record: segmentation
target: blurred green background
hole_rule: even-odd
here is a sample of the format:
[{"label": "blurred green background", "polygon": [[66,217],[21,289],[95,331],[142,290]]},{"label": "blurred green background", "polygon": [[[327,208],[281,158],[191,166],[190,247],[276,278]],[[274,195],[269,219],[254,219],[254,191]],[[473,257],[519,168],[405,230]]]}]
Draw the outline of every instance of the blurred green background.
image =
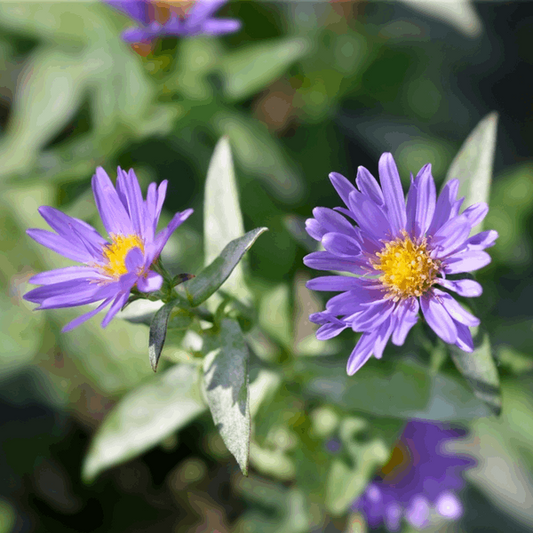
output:
[{"label": "blurred green background", "polygon": [[[459,0],[447,3],[377,2],[232,2],[219,13],[243,20],[243,30],[222,39],[160,40],[151,56],[141,57],[119,39],[128,19],[101,2],[0,2],[0,274],[3,288],[0,298],[0,533],[44,531],[121,532],[360,531],[349,519],[320,518],[309,530],[300,517],[315,511],[303,507],[289,482],[269,481],[267,471],[243,478],[219,438],[208,415],[137,459],[108,471],[89,487],[80,481],[81,464],[90,438],[107,412],[128,390],[153,377],[147,358],[148,328],[115,319],[105,331],[96,319],[65,335],[59,330],[78,310],[36,312],[21,298],[33,273],[68,264],[62,258],[37,245],[23,233],[27,227],[46,227],[36,209],[41,205],[53,205],[102,229],[93,201],[89,178],[100,164],[113,176],[117,165],[134,168],[144,189],[150,181],[170,180],[163,223],[177,210],[194,207],[195,213],[172,238],[162,257],[171,272],[197,272],[203,263],[202,228],[203,186],[210,157],[218,137],[228,134],[234,155],[246,230],[265,225],[270,228],[249,253],[249,277],[262,326],[283,343],[294,344],[312,331],[306,317],[310,300],[302,286],[309,275],[301,261],[312,245],[301,229],[313,206],[335,207],[339,202],[326,174],[335,170],[353,179],[360,164],[375,174],[380,153],[392,151],[405,184],[428,161],[440,183],[458,148],[478,121],[493,109],[501,114],[490,210],[485,226],[500,233],[491,265],[478,273],[485,290],[476,311],[490,332],[503,383],[504,415],[470,422],[472,436],[462,448],[479,459],[479,467],[468,474],[464,519],[441,529],[450,532],[532,531],[533,525],[533,355],[533,238],[532,90],[533,4],[521,2],[470,3]],[[353,346],[353,336],[345,332],[330,348],[344,360]],[[287,331],[283,313],[294,316],[294,327]]]}]

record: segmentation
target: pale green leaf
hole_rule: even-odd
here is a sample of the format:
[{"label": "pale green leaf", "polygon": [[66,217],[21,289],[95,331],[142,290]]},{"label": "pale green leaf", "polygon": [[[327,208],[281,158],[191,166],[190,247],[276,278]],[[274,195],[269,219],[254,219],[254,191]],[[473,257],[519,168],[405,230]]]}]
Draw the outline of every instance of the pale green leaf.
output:
[{"label": "pale green leaf", "polygon": [[198,382],[198,370],[196,366],[184,365],[177,365],[128,393],[109,413],[98,430],[92,442],[83,467],[84,480],[91,481],[104,470],[127,461],[151,448],[176,431],[182,428],[204,412],[206,408]]},{"label": "pale green leaf", "polygon": [[248,374],[249,356],[248,350],[238,323],[231,319],[225,318],[221,322],[219,331],[211,338],[209,343],[210,349],[204,360],[204,378],[206,394],[208,402],[214,422],[228,449],[236,459],[244,475],[247,476],[250,450],[250,426],[251,422],[250,411]]},{"label": "pale green leaf", "polygon": [[[447,173],[446,181],[457,178],[460,182],[458,197],[465,197],[464,208],[479,202],[488,202],[492,178],[494,154],[495,154],[498,117],[497,113],[493,112],[485,117],[475,128],[463,144],[459,152],[453,161]],[[473,233],[480,232],[482,228],[481,224],[473,229]]]}]

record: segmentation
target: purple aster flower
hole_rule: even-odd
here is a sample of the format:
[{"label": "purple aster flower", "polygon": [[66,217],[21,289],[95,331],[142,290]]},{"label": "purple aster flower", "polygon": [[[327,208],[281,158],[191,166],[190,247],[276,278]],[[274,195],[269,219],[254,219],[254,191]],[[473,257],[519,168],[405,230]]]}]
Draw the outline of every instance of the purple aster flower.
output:
[{"label": "purple aster flower", "polygon": [[118,167],[116,190],[104,169],[98,166],[91,183],[97,207],[104,226],[110,237],[110,242],[106,241],[95,229],[81,220],[71,217],[52,207],[41,206],[39,212],[55,233],[40,229],[27,229],[28,235],[40,244],[72,260],[82,263],[82,266],[71,266],[41,273],[32,277],[29,282],[40,286],[23,295],[26,300],[39,304],[39,309],[72,307],[102,301],[100,305],[69,323],[62,331],[68,331],[78,326],[109,305],[109,309],[102,323],[104,328],[126,302],[133,288],[145,293],[157,291],[162,287],[163,277],[151,268],[174,230],[192,214],[192,209],[177,213],[166,228],[156,234],[156,230],[166,193],[167,181],[163,181],[158,187],[152,182],[148,188],[147,197],[144,201],[136,175],[132,169],[127,173]]},{"label": "purple aster flower", "polygon": [[218,35],[236,32],[241,28],[241,22],[236,19],[213,18],[213,14],[229,0],[168,0],[164,1],[150,0],[106,0],[106,2],[124,13],[139,23],[139,26],[127,29],[121,36],[127,43],[147,43],[159,37],[177,36]]},{"label": "purple aster flower", "polygon": [[306,266],[320,270],[337,270],[350,274],[319,277],[307,282],[307,288],[323,291],[342,291],[327,302],[325,311],[310,315],[310,320],[320,325],[316,335],[319,340],[331,339],[346,328],[363,333],[347,362],[347,373],[352,376],[372,355],[380,359],[390,337],[395,345],[402,345],[409,331],[417,321],[420,307],[427,322],[439,337],[467,352],[473,352],[473,342],[469,328],[479,324],[479,319],[469,313],[447,292],[436,285],[465,297],[477,297],[483,292],[480,284],[470,279],[447,279],[448,275],[470,272],[486,266],[491,258],[484,250],[494,244],[498,234],[492,230],[470,236],[471,230],[481,222],[488,211],[487,203],[478,203],[459,213],[463,199],[457,200],[458,179],[446,183],[437,200],[430,164],[425,165],[411,182],[406,203],[397,168],[391,153],[384,153],[379,160],[380,185],[367,169],[359,167],[356,180],[357,188],[340,174],[330,173],[330,180],[346,206],[333,209],[318,207],[313,210],[314,218],[308,219],[306,225],[309,235],[321,243],[326,250],[309,254],[303,259]]},{"label": "purple aster flower", "polygon": [[436,424],[420,421],[411,421],[407,425],[388,462],[352,506],[353,510],[363,514],[371,528],[378,528],[383,522],[389,531],[394,532],[399,530],[403,518],[412,526],[418,529],[422,529],[441,519],[456,520],[462,516],[463,508],[457,493],[464,485],[462,472],[476,464],[473,459],[448,453],[444,449],[444,442],[464,436],[464,432],[448,429]]}]

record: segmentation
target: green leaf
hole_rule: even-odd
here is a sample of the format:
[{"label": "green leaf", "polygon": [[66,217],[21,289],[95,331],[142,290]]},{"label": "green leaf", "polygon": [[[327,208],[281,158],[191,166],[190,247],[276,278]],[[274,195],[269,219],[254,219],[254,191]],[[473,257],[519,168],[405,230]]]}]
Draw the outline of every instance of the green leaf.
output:
[{"label": "green leaf", "polygon": [[[479,202],[487,202],[489,198],[490,188],[492,177],[493,163],[496,145],[498,114],[494,112],[486,116],[475,128],[463,144],[459,152],[453,161],[446,176],[446,182],[452,179],[458,179],[460,183],[458,197],[465,197],[464,208]],[[482,229],[481,224],[472,230],[474,234]]]},{"label": "green leaf", "polygon": [[184,283],[177,288],[178,294],[183,294],[188,299],[189,303],[192,307],[196,307],[209,298],[226,280],[240,261],[244,254],[254,243],[259,236],[269,228],[257,228],[234,240],[227,244],[218,257],[210,264],[206,267],[194,278]]},{"label": "green leaf", "polygon": [[452,359],[460,372],[466,379],[472,388],[476,396],[481,400],[488,405],[493,414],[500,415],[502,407],[502,401],[500,383],[498,372],[491,350],[491,345],[488,333],[477,336],[481,338],[481,342],[476,345],[473,353],[466,353],[454,346],[450,347]]},{"label": "green leaf", "polygon": [[[222,137],[217,144],[209,166],[205,188],[204,213],[204,233],[205,261],[207,265],[215,260],[222,252],[225,244],[243,235],[244,227],[239,202],[237,186],[229,141],[228,137]],[[241,261],[239,262],[225,283],[224,290],[239,298],[247,299],[249,295],[245,285]]]},{"label": "green leaf", "polygon": [[333,515],[339,516],[345,513],[353,502],[364,490],[375,471],[376,467],[385,462],[388,456],[388,450],[384,442],[380,438],[361,443],[356,440],[359,433],[366,431],[368,423],[363,419],[348,418],[343,421],[340,432],[340,438],[351,457],[354,466],[350,468],[342,459],[334,459],[328,477],[326,489],[326,506]]},{"label": "green leaf", "polygon": [[155,314],[150,325],[149,340],[149,358],[151,366],[154,372],[157,370],[158,363],[164,344],[166,336],[169,318],[174,307],[179,303],[180,299],[175,299],[161,307]]},{"label": "green leaf", "polygon": [[215,423],[228,449],[236,459],[244,475],[248,475],[248,468],[250,448],[250,418],[248,370],[249,358],[248,350],[238,323],[234,320],[225,318],[221,321],[220,329],[210,340],[210,349],[204,360],[204,379],[208,403]]},{"label": "green leaf", "polygon": [[206,410],[198,380],[197,366],[176,365],[128,394],[109,413],[98,430],[92,442],[83,467],[83,478],[89,482],[95,479],[97,475],[106,469],[125,462],[149,449],[176,431],[182,428]]},{"label": "green leaf", "polygon": [[417,418],[431,420],[453,421],[466,420],[486,416],[491,413],[484,403],[473,395],[471,391],[458,380],[443,374],[432,375],[428,369],[410,360],[404,360],[392,365],[385,365],[380,361],[370,361],[352,377],[346,375],[345,362],[324,357],[319,360],[302,359],[298,362],[307,370],[301,374],[307,390],[312,396],[322,397],[348,411],[359,411],[376,415],[402,419]]},{"label": "green leaf", "polygon": [[290,65],[305,55],[310,48],[310,44],[306,39],[298,38],[285,38],[277,40],[264,41],[240,48],[223,58],[221,68],[224,79],[224,93],[231,99],[238,100],[249,98],[275,80],[283,75]]}]

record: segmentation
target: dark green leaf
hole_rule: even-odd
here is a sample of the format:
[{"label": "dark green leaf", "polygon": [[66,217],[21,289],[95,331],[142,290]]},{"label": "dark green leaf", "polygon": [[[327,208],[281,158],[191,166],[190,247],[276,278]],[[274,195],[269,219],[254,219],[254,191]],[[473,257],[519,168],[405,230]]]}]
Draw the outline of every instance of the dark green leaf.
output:
[{"label": "dark green leaf", "polygon": [[[484,118],[471,133],[462,146],[459,152],[453,161],[446,176],[446,181],[457,178],[460,182],[458,197],[465,196],[464,208],[479,202],[487,202],[489,197],[496,141],[498,114],[494,112]],[[482,229],[481,224],[473,230],[475,234]]]},{"label": "dark green leaf", "polygon": [[204,360],[204,378],[208,403],[215,423],[228,449],[235,457],[244,475],[248,473],[250,441],[250,416],[248,375],[249,353],[239,326],[235,320],[225,318],[221,321],[220,329],[210,340],[208,353]]},{"label": "dark green leaf", "polygon": [[477,397],[488,405],[493,414],[500,415],[502,406],[502,401],[499,377],[497,368],[491,352],[491,345],[488,333],[481,334],[481,342],[475,348],[474,353],[466,353],[454,346],[450,348],[453,361],[461,373],[467,380]]},{"label": "dark green leaf", "polygon": [[144,452],[187,424],[202,413],[207,407],[203,401],[198,380],[198,366],[176,365],[128,394],[113,409],[104,420],[92,442],[83,467],[83,478],[91,482],[99,473],[108,468],[124,462]]},{"label": "dark green leaf", "polygon": [[167,330],[169,317],[173,309],[177,304],[179,300],[174,300],[162,306],[155,314],[150,325],[149,342],[149,358],[152,369],[156,372],[158,363],[165,341]]},{"label": "dark green leaf", "polygon": [[221,254],[210,264],[201,271],[195,278],[180,285],[177,292],[186,296],[191,306],[196,307],[209,298],[226,280],[238,264],[244,254],[253,244],[262,233],[268,229],[263,227],[252,230],[241,237],[232,241],[223,249]]}]

